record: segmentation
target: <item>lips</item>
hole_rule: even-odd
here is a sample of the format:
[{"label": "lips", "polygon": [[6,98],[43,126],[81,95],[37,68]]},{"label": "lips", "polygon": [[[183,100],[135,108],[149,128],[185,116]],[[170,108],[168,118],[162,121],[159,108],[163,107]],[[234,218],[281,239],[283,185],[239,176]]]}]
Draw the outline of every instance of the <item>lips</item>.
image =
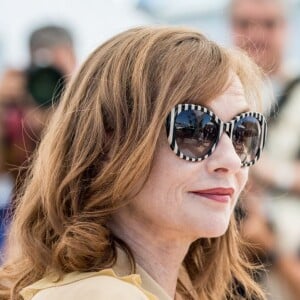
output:
[{"label": "lips", "polygon": [[219,188],[207,189],[203,190],[191,191],[191,193],[200,197],[206,198],[213,201],[221,203],[229,203],[232,196],[234,193],[234,189],[232,188],[217,187]]}]

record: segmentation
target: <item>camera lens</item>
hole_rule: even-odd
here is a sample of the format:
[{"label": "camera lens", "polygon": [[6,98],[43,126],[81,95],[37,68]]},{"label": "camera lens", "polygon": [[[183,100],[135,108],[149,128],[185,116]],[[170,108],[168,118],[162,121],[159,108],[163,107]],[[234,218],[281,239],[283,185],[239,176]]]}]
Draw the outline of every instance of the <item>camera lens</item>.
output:
[{"label": "camera lens", "polygon": [[65,83],[63,75],[60,71],[55,68],[51,66],[33,66],[27,70],[27,88],[34,100],[39,106],[47,108],[58,101],[61,95],[65,85]]}]

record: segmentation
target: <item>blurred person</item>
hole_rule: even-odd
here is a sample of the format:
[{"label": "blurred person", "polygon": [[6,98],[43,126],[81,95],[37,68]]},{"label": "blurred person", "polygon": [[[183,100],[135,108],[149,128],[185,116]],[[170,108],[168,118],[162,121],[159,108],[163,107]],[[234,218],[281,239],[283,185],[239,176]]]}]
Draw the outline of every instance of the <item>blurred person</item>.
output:
[{"label": "blurred person", "polygon": [[14,186],[14,179],[15,169],[9,171],[11,164],[17,165],[22,164],[25,154],[23,149],[28,148],[34,149],[27,142],[25,147],[22,135],[22,126],[21,122],[23,115],[21,108],[23,106],[22,102],[26,96],[24,76],[22,72],[18,70],[11,69],[6,71],[0,79],[0,250],[3,250],[5,243],[6,233],[9,221],[7,217],[11,206],[12,197]]},{"label": "blurred person", "polygon": [[285,68],[283,61],[288,32],[287,8],[283,0],[231,0],[230,12],[232,31],[232,36],[234,44],[248,53],[255,61],[272,79],[277,88],[283,89],[285,85],[292,77]]},{"label": "blurred person", "polygon": [[[300,265],[299,259],[300,245],[300,155],[300,120],[298,116],[300,111],[300,79],[296,77],[285,67],[284,54],[287,42],[288,24],[287,14],[288,10],[287,3],[279,0],[231,0],[230,13],[233,40],[236,45],[247,52],[268,75],[275,95],[270,117],[269,131],[265,153],[260,163],[253,170],[252,188],[254,195],[249,190],[247,202],[248,208],[257,206],[256,210],[250,209],[244,223],[244,233],[253,242],[257,243],[261,248],[259,255],[269,265],[273,265],[271,275],[279,275],[279,279],[274,280],[279,287],[286,281],[287,289],[270,287],[274,298],[278,297],[284,299],[299,299]],[[289,295],[280,290],[289,290],[290,288],[295,296]],[[265,90],[269,90],[270,86],[266,81]],[[275,286],[271,280],[268,285]],[[261,201],[254,201],[258,197]]]},{"label": "blurred person", "polygon": [[[36,146],[29,146],[25,143],[29,143],[35,144],[38,140],[44,126],[52,111],[51,107],[57,93],[58,86],[63,87],[63,81],[70,77],[76,66],[75,54],[72,35],[69,31],[62,27],[51,25],[47,25],[34,30],[29,37],[29,45],[30,61],[27,68],[24,70],[9,69],[5,71],[0,81],[0,102],[2,109],[2,140],[6,141],[6,152],[9,158],[6,158],[7,166],[11,167],[20,166],[24,162],[35,147]],[[62,83],[57,83],[59,78]]]},{"label": "blurred person", "polygon": [[27,152],[34,149],[33,143],[28,139],[24,138],[24,119],[28,107],[29,109],[29,98],[26,89],[26,78],[22,71],[14,69],[7,69],[0,79],[0,104],[1,114],[0,118],[2,153],[2,170],[8,171],[16,177],[16,167],[22,165],[27,156]]},{"label": "blurred person", "polygon": [[234,217],[232,213],[247,180],[249,168],[257,161],[263,149],[266,131],[266,120],[259,110],[262,105],[261,90],[262,74],[254,63],[242,52],[222,48],[195,30],[173,27],[144,27],[130,29],[110,39],[94,51],[82,66],[68,87],[52,118],[38,150],[28,179],[20,196],[10,236],[18,243],[19,253],[8,259],[0,273],[0,299],[20,300],[59,299],[131,299],[157,300],[186,299],[241,299],[236,286],[243,287],[245,299],[265,299],[264,294],[251,278],[252,267],[245,261]]},{"label": "blurred person", "polygon": [[[67,82],[73,73],[76,67],[76,58],[73,37],[70,31],[63,27],[54,25],[46,25],[35,30],[30,34],[29,41],[29,48],[30,58],[29,67],[24,71],[27,78],[27,85],[26,87],[35,105],[35,109],[33,113],[28,115],[33,118],[32,123],[38,125],[38,123],[42,123],[47,120],[48,115],[52,111],[48,109],[59,99],[66,82]],[[37,107],[42,109],[36,109]]]},{"label": "blurred person", "polygon": [[34,30],[29,37],[29,44],[30,61],[26,70],[7,69],[0,80],[0,150],[2,158],[0,169],[0,194],[2,194],[3,212],[0,218],[2,232],[0,239],[4,240],[5,229],[7,221],[5,219],[5,212],[11,208],[13,196],[9,191],[16,187],[15,180],[23,181],[22,169],[26,166],[28,159],[35,149],[40,139],[41,134],[46,124],[52,113],[57,101],[58,101],[66,83],[74,70],[76,61],[72,35],[67,29],[59,26],[47,25]]},{"label": "blurred person", "polygon": [[74,49],[74,42],[73,37],[69,30],[63,27],[54,25],[49,25],[38,28],[32,32],[29,38],[29,44],[30,58],[31,64],[44,65],[50,65],[57,68],[66,76],[70,76],[73,72],[75,68],[76,64],[76,57]]}]

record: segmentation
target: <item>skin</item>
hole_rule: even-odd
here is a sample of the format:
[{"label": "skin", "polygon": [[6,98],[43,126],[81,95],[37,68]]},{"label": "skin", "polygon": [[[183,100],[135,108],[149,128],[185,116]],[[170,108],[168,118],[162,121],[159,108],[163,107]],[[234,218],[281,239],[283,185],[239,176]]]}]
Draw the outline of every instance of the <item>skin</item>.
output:
[{"label": "skin", "polygon": [[[179,268],[192,242],[201,237],[217,237],[223,235],[227,229],[231,215],[239,195],[244,187],[248,177],[248,169],[240,167],[240,159],[237,155],[228,136],[224,134],[212,155],[204,161],[196,163],[188,162],[176,156],[169,147],[164,129],[155,154],[152,170],[149,177],[142,189],[132,200],[129,205],[119,210],[114,216],[110,226],[113,232],[124,240],[133,251],[137,263],[147,271],[174,300]],[[244,95],[243,88],[237,76],[233,76],[229,87],[224,93],[211,101],[208,106],[213,111],[224,121],[228,121],[238,114],[250,110]],[[226,203],[221,203],[192,193],[192,191],[215,188],[217,187],[230,187],[235,190]]]},{"label": "skin", "polygon": [[280,69],[283,57],[287,33],[287,27],[284,6],[279,2],[272,0],[234,0],[232,6],[231,14],[232,36],[234,44],[247,52],[266,73],[271,75],[280,72]]}]

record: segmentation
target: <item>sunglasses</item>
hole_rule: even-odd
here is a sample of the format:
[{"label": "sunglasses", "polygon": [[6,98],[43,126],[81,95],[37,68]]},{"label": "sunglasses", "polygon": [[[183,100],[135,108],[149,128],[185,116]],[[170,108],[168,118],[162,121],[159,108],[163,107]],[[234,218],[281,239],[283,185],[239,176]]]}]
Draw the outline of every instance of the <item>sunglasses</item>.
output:
[{"label": "sunglasses", "polygon": [[248,112],[242,113],[228,122],[224,122],[217,117],[213,112],[203,106],[190,104],[179,104],[172,109],[167,118],[166,125],[168,140],[170,147],[176,155],[185,160],[195,162],[202,161],[211,155],[216,148],[221,137],[224,131],[229,136],[232,141],[235,150],[241,161],[241,167],[251,166],[258,160],[264,147],[267,129],[266,119],[262,114],[255,112]]}]

